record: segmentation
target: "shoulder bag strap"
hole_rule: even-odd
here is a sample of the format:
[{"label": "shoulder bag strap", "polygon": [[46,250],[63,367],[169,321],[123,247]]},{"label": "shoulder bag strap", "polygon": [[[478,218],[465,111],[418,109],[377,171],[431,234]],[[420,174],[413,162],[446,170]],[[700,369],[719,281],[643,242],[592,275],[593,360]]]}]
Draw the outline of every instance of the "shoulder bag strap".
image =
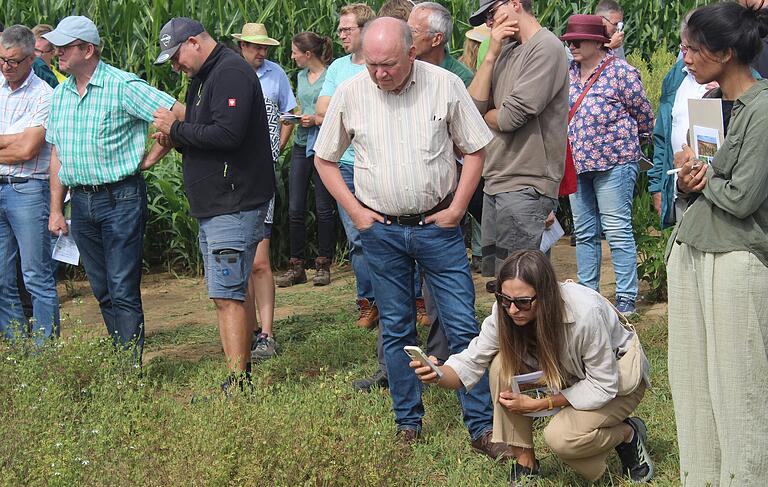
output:
[{"label": "shoulder bag strap", "polygon": [[593,85],[597,80],[602,72],[608,65],[612,63],[616,56],[609,56],[605,61],[601,67],[597,70],[583,91],[574,104],[569,112],[568,119],[569,124],[575,114],[584,98],[589,91]]}]

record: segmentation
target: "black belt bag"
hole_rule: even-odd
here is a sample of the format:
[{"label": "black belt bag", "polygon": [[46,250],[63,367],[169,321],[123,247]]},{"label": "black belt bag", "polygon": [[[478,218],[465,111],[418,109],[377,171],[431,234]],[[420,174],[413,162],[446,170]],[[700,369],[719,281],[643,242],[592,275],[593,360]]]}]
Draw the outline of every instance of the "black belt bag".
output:
[{"label": "black belt bag", "polygon": [[[396,223],[405,226],[422,226],[426,224],[425,219],[429,216],[448,208],[452,202],[454,194],[450,193],[433,208],[422,213],[402,215],[388,215],[377,212],[384,217],[386,224]],[[365,206],[373,211],[377,211],[370,208],[363,204]]]}]

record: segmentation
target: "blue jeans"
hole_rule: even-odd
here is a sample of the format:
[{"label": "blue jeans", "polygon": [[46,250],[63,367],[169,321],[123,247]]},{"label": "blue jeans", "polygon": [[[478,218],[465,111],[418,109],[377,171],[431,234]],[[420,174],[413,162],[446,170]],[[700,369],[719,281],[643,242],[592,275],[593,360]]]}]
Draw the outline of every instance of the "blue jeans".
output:
[{"label": "blue jeans", "polygon": [[601,253],[600,229],[602,227],[609,245],[616,279],[616,296],[636,300],[638,291],[636,247],[632,231],[632,217],[633,195],[639,167],[636,162],[619,165],[607,171],[586,172],[578,175],[578,191],[570,196],[576,239],[576,253],[579,283],[599,292]]},{"label": "blue jeans", "polygon": [[88,192],[78,187],[72,189],[71,196],[71,232],[80,251],[80,256],[93,292],[99,304],[106,327],[116,347],[127,348],[135,347],[134,352],[139,361],[143,350],[145,328],[140,289],[143,253],[143,237],[148,214],[146,188],[143,177],[139,175],[127,178],[100,191]]},{"label": "blue jeans", "polygon": [[[433,224],[418,227],[404,226],[394,223],[387,225],[376,222],[372,227],[361,232],[364,253],[367,257],[379,309],[389,384],[398,429],[420,429],[424,410],[421,398],[421,383],[408,365],[410,360],[402,348],[407,345],[416,345],[417,340],[414,283],[414,273],[417,262],[425,274],[425,282],[434,300],[439,318],[453,354],[463,351],[479,332],[474,309],[475,296],[468,261],[460,228],[441,228]],[[476,439],[492,428],[492,412],[488,378],[487,373],[469,393],[463,389],[456,392],[463,409],[463,418],[472,438]]]},{"label": "blue jeans", "polygon": [[[374,293],[367,261],[362,248],[360,233],[354,225],[351,219],[341,205],[338,205],[339,215],[345,231],[348,240],[350,260],[356,280],[357,295],[357,299],[367,299],[370,301],[374,301]],[[349,190],[354,194],[354,169],[353,165],[341,164],[339,166],[341,174]]]},{"label": "blue jeans", "polygon": [[28,325],[18,291],[16,265],[19,256],[25,286],[31,296],[34,322],[31,330],[37,343],[42,344],[44,340],[58,334],[59,324],[59,301],[57,295],[51,255],[52,250],[48,222],[50,198],[48,180],[31,179],[24,183],[0,184],[0,258],[5,267],[0,276],[0,335],[12,339],[17,334],[25,337]]}]

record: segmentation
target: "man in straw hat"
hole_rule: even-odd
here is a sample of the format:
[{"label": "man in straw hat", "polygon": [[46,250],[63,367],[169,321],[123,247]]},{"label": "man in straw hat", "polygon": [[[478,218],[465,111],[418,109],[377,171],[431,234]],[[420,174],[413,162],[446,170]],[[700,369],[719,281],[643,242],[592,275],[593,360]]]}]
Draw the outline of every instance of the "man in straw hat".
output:
[{"label": "man in straw hat", "polygon": [[[470,24],[476,26],[485,23],[492,29],[489,49],[468,90],[494,135],[493,141],[488,145],[483,174],[485,180],[481,232],[484,276],[493,276],[510,253],[517,250],[539,249],[548,214],[555,208],[565,160],[568,105],[568,78],[566,58],[562,44],[554,34],[541,26],[533,14],[531,0],[481,0],[479,9],[470,17]],[[490,281],[485,287],[492,293],[495,289],[495,281]]]},{"label": "man in straw hat", "polygon": [[[280,112],[284,113],[293,111],[297,104],[289,79],[281,66],[267,59],[269,47],[280,45],[279,41],[269,37],[265,25],[260,23],[245,23],[240,33],[233,34],[232,37],[237,40],[243,57],[256,72],[262,88],[263,96],[272,100],[277,105]],[[286,145],[293,129],[293,124],[282,124],[280,138],[280,152]]]}]

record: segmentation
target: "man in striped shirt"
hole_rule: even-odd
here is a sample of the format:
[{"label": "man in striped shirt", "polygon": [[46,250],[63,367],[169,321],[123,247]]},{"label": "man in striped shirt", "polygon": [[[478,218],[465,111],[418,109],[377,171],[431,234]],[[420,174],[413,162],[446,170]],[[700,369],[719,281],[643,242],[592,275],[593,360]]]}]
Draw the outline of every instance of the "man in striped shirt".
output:
[{"label": "man in striped shirt", "polygon": [[51,213],[48,228],[54,233],[67,233],[69,229],[61,211],[66,187],[71,189],[72,232],[94,294],[99,303],[106,326],[116,346],[133,349],[135,358],[140,362],[144,336],[144,317],[140,292],[143,250],[143,235],[148,214],[146,188],[140,169],[144,155],[148,127],[157,108],[173,109],[177,117],[183,118],[183,108],[173,97],[152,87],[134,75],[104,63],[101,59],[101,40],[96,27],[89,18],[72,15],[62,20],[55,30],[42,36],[56,47],[61,69],[71,76],[54,90],[46,139],[53,145],[51,160]]},{"label": "man in striped shirt", "polygon": [[49,195],[48,185],[50,154],[50,146],[45,143],[45,128],[48,118],[52,89],[32,72],[35,42],[33,33],[24,26],[16,25],[5,30],[0,38],[0,67],[3,77],[0,87],[0,185],[0,259],[4,267],[0,274],[0,335],[12,339],[18,334],[26,334],[27,320],[23,312],[17,285],[16,260],[20,257],[23,280],[32,297],[33,319],[33,333],[38,344],[55,334],[59,323],[59,306],[51,260],[51,241],[48,233]]},{"label": "man in striped shirt", "polygon": [[[348,213],[361,235],[363,251],[368,262],[380,314],[387,370],[399,441],[410,444],[419,437],[424,412],[420,386],[402,347],[417,344],[413,276],[415,263],[420,264],[436,302],[438,315],[449,339],[452,354],[464,350],[479,331],[474,314],[474,289],[459,224],[480,177],[485,147],[492,137],[459,78],[437,66],[415,60],[412,33],[405,22],[385,16],[368,23],[363,32],[363,52],[367,69],[341,84],[331,100],[315,146],[317,168],[327,188]],[[474,448],[492,457],[510,457],[508,447],[492,442],[492,412],[487,375],[473,390],[458,393]],[[355,194],[348,190],[336,163],[351,142],[355,151]],[[464,154],[464,168],[457,185],[453,144]]]}]

